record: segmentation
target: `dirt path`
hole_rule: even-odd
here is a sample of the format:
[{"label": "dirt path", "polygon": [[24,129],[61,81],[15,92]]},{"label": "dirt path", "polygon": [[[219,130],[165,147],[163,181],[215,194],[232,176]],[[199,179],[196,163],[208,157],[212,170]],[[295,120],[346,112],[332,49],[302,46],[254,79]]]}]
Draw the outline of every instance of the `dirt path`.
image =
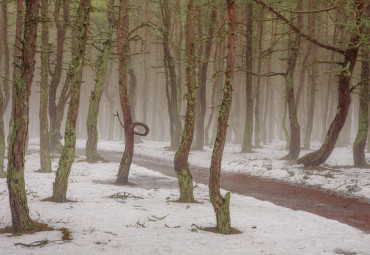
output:
[{"label": "dirt path", "polygon": [[[316,214],[323,217],[344,223],[362,230],[367,233],[370,233],[370,202],[362,199],[349,198],[343,197],[337,194],[331,194],[324,191],[311,189],[274,180],[239,174],[221,174],[221,187],[234,193],[250,196],[260,200],[268,201],[278,205],[296,210],[300,210]],[[157,171],[168,176],[176,177],[172,162],[167,162],[151,157],[135,156],[133,160],[133,164]],[[208,184],[209,173],[209,169],[196,166],[191,166],[190,168],[195,182],[204,184]],[[112,162],[120,162],[122,153],[101,151],[100,155]]]}]

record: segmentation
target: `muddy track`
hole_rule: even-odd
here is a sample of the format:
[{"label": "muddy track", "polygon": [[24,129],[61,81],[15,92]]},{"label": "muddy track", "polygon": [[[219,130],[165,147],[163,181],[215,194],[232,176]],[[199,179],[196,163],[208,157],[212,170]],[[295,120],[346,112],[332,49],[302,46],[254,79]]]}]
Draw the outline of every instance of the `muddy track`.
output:
[{"label": "muddy track", "polygon": [[[315,190],[305,187],[274,180],[240,174],[221,174],[221,187],[234,193],[253,197],[257,199],[271,202],[277,205],[293,209],[294,210],[300,210],[312,213],[330,219],[336,220],[359,229],[370,234],[370,205],[369,201],[363,199],[343,197],[338,194],[330,193],[320,190]],[[156,171],[168,176],[176,177],[172,162],[158,159],[153,157],[135,155],[133,161],[134,164]],[[209,169],[191,165],[190,167],[194,182],[208,184],[209,174]],[[120,162],[123,153],[100,151],[100,155],[106,159],[113,162]]]}]

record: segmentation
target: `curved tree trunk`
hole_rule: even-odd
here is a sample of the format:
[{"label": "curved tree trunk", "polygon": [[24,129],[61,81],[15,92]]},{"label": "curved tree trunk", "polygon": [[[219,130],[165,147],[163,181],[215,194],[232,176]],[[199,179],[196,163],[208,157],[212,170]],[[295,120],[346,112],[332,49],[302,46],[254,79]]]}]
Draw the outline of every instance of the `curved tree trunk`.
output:
[{"label": "curved tree trunk", "polygon": [[81,0],[77,11],[78,15],[75,25],[76,43],[76,48],[73,53],[70,65],[71,68],[69,74],[71,82],[69,107],[66,121],[65,132],[65,143],[59,163],[54,185],[53,183],[53,192],[52,201],[57,202],[67,202],[67,197],[68,179],[70,174],[71,168],[75,158],[76,130],[76,124],[78,112],[82,79],[82,75],[84,63],[90,14],[91,9],[91,0]]},{"label": "curved tree trunk", "polygon": [[20,74],[14,88],[15,93],[13,98],[14,100],[12,105],[15,122],[11,131],[8,155],[8,166],[7,181],[9,192],[9,199],[12,217],[12,222],[14,233],[24,233],[31,229],[32,225],[32,221],[29,215],[29,211],[25,189],[25,182],[24,175],[26,143],[28,133],[29,115],[29,100],[31,93],[31,88],[34,75],[37,31],[39,4],[39,0],[26,0],[26,7],[22,53],[20,69]]},{"label": "curved tree trunk", "polygon": [[129,45],[128,36],[128,28],[126,24],[128,21],[128,12],[129,0],[120,0],[120,10],[118,26],[117,31],[117,51],[119,58],[119,92],[122,112],[123,114],[124,125],[125,141],[125,150],[122,158],[120,164],[116,182],[120,184],[128,184],[128,178],[131,165],[132,161],[134,146],[134,134],[130,131],[130,127],[132,124],[132,120],[130,107],[128,93],[127,75],[128,73],[128,51]]},{"label": "curved tree trunk", "polygon": [[193,0],[189,0],[187,13],[186,32],[186,60],[185,64],[186,68],[186,83],[188,91],[186,96],[187,102],[184,128],[181,141],[174,158],[174,169],[177,176],[180,189],[180,202],[194,202],[193,189],[193,182],[191,172],[190,174],[188,159],[189,153],[193,139],[195,118],[196,114],[198,91],[196,77],[196,69],[195,34],[194,28],[197,15],[196,7]]},{"label": "curved tree trunk", "polygon": [[217,232],[224,234],[230,234],[231,230],[229,206],[230,202],[230,195],[229,191],[223,198],[220,192],[220,176],[222,159],[226,138],[228,123],[232,100],[232,96],[234,72],[235,53],[236,41],[236,20],[235,1],[231,0],[226,0],[227,6],[228,22],[229,26],[228,33],[228,41],[227,46],[228,50],[225,83],[223,91],[223,97],[221,106],[219,112],[217,131],[217,134],[212,155],[210,171],[209,188],[210,199],[216,214],[217,227],[216,228]]},{"label": "curved tree trunk", "polygon": [[161,7],[163,23],[164,28],[163,31],[163,39],[162,41],[164,53],[165,65],[168,71],[169,80],[168,81],[170,90],[169,93],[169,114],[171,125],[170,129],[172,130],[171,137],[171,148],[176,149],[179,145],[181,137],[182,130],[182,126],[179,114],[178,112],[177,87],[178,86],[176,77],[175,64],[173,58],[171,54],[170,47],[169,43],[170,43],[169,33],[171,28],[171,17],[170,13],[168,0],[164,0],[161,3]]},{"label": "curved tree trunk", "polygon": [[[57,0],[55,4],[54,15],[55,22],[57,33],[57,38],[56,57],[55,64],[50,83],[49,94],[49,108],[50,130],[50,150],[55,153],[59,153],[62,151],[63,147],[60,141],[61,137],[60,130],[65,107],[68,98],[65,98],[66,90],[69,86],[69,81],[65,83],[62,93],[59,98],[58,103],[56,102],[57,98],[57,92],[60,82],[63,69],[64,47],[66,35],[66,31],[68,26],[69,20],[69,0]],[[58,20],[61,17],[60,13],[62,9],[63,16],[62,14],[63,21]]]},{"label": "curved tree trunk", "polygon": [[113,10],[114,4],[114,0],[110,0],[108,4],[107,14],[109,23],[108,28],[105,39],[103,45],[103,50],[101,54],[96,61],[95,65],[96,69],[96,79],[94,91],[92,91],[90,96],[89,103],[89,107],[87,121],[87,130],[88,138],[86,144],[86,155],[87,161],[92,162],[102,159],[97,151],[98,135],[97,126],[97,122],[101,97],[103,93],[104,89],[104,85],[106,81],[108,64],[111,51],[113,33],[114,25],[114,15]]},{"label": "curved tree trunk", "polygon": [[49,123],[47,114],[49,85],[48,83],[49,63],[49,33],[48,0],[41,0],[41,14],[43,22],[42,25],[41,55],[40,94],[40,109],[39,113],[40,129],[40,163],[41,167],[40,172],[50,173],[52,170],[50,155],[49,144]]},{"label": "curved tree trunk", "polygon": [[325,162],[332,152],[334,148],[341,130],[345,123],[351,101],[350,94],[350,84],[353,72],[355,66],[360,45],[361,35],[363,34],[364,26],[360,24],[362,15],[363,15],[365,5],[363,1],[357,1],[356,24],[356,28],[360,33],[356,32],[350,40],[349,46],[344,53],[344,60],[342,64],[342,69],[339,76],[338,91],[338,104],[335,117],[330,126],[325,140],[320,149],[314,152],[308,154],[298,160],[297,163],[307,166],[317,166]]},{"label": "curved tree trunk", "polygon": [[[300,143],[301,139],[300,134],[300,126],[298,121],[297,112],[297,105],[295,100],[294,89],[294,75],[298,56],[301,43],[301,35],[297,35],[290,39],[289,45],[292,49],[288,58],[288,69],[285,76],[286,100],[287,100],[289,116],[290,130],[290,140],[289,151],[288,155],[282,158],[288,160],[294,160],[298,159],[300,151]],[[301,15],[299,15],[297,20],[298,26],[301,29],[303,25],[303,20]],[[297,10],[302,10],[302,0],[299,0],[297,4]]]},{"label": "curved tree trunk", "polygon": [[361,83],[362,81],[360,92],[360,100],[359,119],[359,123],[357,135],[354,143],[353,147],[354,167],[367,167],[369,166],[366,161],[365,154],[365,149],[367,140],[369,123],[369,119],[368,115],[369,109],[369,101],[370,97],[369,92],[369,65],[368,58],[369,60],[369,55],[367,50],[363,50],[363,59],[361,69]]}]

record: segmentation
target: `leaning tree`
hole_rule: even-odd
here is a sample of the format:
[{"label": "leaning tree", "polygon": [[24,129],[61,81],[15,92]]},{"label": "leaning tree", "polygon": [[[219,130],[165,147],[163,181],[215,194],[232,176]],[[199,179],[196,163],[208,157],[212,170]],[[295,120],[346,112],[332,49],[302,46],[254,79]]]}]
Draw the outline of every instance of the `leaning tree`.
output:
[{"label": "leaning tree", "polygon": [[74,28],[76,36],[76,47],[72,57],[68,74],[71,81],[70,86],[70,99],[65,128],[65,142],[60,160],[59,161],[58,169],[56,173],[55,183],[53,185],[53,192],[52,201],[57,202],[67,202],[67,197],[68,179],[70,174],[71,168],[75,158],[76,132],[76,124],[78,112],[82,79],[82,75],[87,41],[89,24],[89,20],[91,9],[91,0],[81,0],[77,12],[78,14]]},{"label": "leaning tree", "polygon": [[[338,71],[339,72],[338,91],[338,103],[335,116],[330,126],[323,144],[317,151],[308,154],[297,160],[297,164],[302,164],[306,166],[317,166],[325,162],[331,154],[334,148],[340,133],[345,123],[351,101],[350,92],[351,94],[351,80],[355,66],[360,46],[364,44],[365,25],[368,26],[369,20],[368,16],[364,14],[365,10],[365,0],[355,0],[349,4],[348,2],[345,10],[353,23],[349,27],[350,38],[346,49],[341,49],[332,45],[327,45],[312,37],[294,24],[293,21],[287,18],[273,7],[261,0],[251,0],[266,8],[270,11],[282,21],[288,25],[289,25],[292,30],[310,42],[322,48],[341,54],[344,58],[342,62],[340,63],[341,67]],[[338,8],[342,8],[345,6],[338,6]]]},{"label": "leaning tree", "polygon": [[86,157],[87,161],[92,162],[102,159],[100,155],[98,154],[97,149],[98,138],[97,123],[100,102],[104,90],[104,86],[106,82],[107,73],[109,58],[110,58],[113,40],[113,34],[116,21],[114,17],[114,0],[109,0],[108,5],[107,11],[108,27],[104,38],[103,45],[103,49],[101,50],[101,54],[97,59],[95,65],[96,74],[95,87],[90,96],[89,103],[89,107],[87,121],[87,130],[88,138],[86,144]]}]

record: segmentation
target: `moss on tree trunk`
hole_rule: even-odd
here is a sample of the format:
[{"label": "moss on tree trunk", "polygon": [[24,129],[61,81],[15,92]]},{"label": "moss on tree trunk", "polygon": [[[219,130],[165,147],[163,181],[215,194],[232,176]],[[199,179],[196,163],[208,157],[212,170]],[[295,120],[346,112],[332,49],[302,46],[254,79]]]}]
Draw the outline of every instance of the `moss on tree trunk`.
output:
[{"label": "moss on tree trunk", "polygon": [[90,96],[89,103],[89,107],[87,121],[87,130],[88,138],[86,144],[86,156],[87,160],[93,162],[101,159],[101,156],[98,154],[97,149],[98,138],[97,123],[100,102],[104,89],[104,85],[106,81],[106,76],[110,54],[111,54],[112,39],[114,26],[114,17],[113,10],[114,2],[110,0],[108,6],[108,20],[109,24],[104,43],[103,44],[103,49],[102,53],[98,58],[95,64],[96,72],[96,79],[94,91],[92,91]]},{"label": "moss on tree trunk", "polygon": [[70,95],[70,99],[65,129],[65,142],[60,160],[59,161],[58,169],[56,175],[55,182],[53,185],[53,192],[52,201],[57,202],[67,202],[67,197],[68,179],[75,156],[76,132],[76,123],[79,105],[82,79],[82,72],[83,70],[85,53],[86,49],[87,35],[89,24],[89,19],[91,8],[91,0],[81,0],[77,12],[78,14],[75,25],[76,39],[77,44],[70,65],[70,72],[69,74],[71,82]]},{"label": "moss on tree trunk", "polygon": [[189,153],[193,139],[197,102],[198,91],[196,77],[196,63],[195,40],[194,30],[197,13],[196,7],[194,1],[190,0],[188,5],[186,27],[186,76],[187,94],[186,96],[187,102],[184,128],[180,144],[176,152],[174,160],[174,169],[177,175],[180,191],[180,202],[194,202],[193,189],[193,183],[192,176],[189,169],[188,159]]},{"label": "moss on tree trunk", "polygon": [[49,62],[49,32],[48,28],[49,24],[48,9],[48,0],[42,0],[41,3],[42,28],[41,57],[41,68],[40,95],[40,108],[39,112],[40,130],[40,163],[41,167],[40,171],[49,173],[52,172],[49,145],[49,123],[47,114],[48,100],[48,84]]},{"label": "moss on tree trunk", "polygon": [[[57,102],[57,92],[60,82],[63,70],[64,48],[66,36],[66,32],[69,22],[69,0],[56,0],[55,2],[54,15],[54,19],[56,27],[56,36],[57,34],[56,43],[57,41],[56,50],[56,56],[54,69],[52,73],[51,78],[49,92],[49,112],[50,128],[49,132],[50,138],[50,150],[54,153],[61,153],[63,148],[63,147],[60,141],[61,137],[60,130],[63,116],[66,102],[67,102],[67,98],[65,98],[65,92],[67,87],[69,87],[69,80],[64,86],[61,94],[58,100],[58,105]],[[60,109],[60,108],[62,108],[62,114]]]},{"label": "moss on tree trunk", "polygon": [[22,53],[20,69],[20,75],[14,87],[14,93],[12,106],[13,110],[13,127],[11,131],[8,155],[8,166],[7,181],[9,192],[9,199],[12,217],[12,224],[15,233],[23,233],[28,231],[32,226],[32,221],[29,215],[29,209],[27,203],[25,188],[24,169],[25,160],[26,142],[28,133],[29,113],[29,101],[34,73],[34,65],[35,59],[39,4],[38,0],[30,1],[25,1],[26,5],[26,10],[25,17]]},{"label": "moss on tree trunk", "polygon": [[354,167],[367,167],[369,166],[366,161],[365,154],[365,149],[368,135],[369,119],[368,115],[369,109],[369,98],[370,100],[369,91],[369,66],[368,57],[369,55],[367,50],[363,50],[363,59],[364,59],[361,63],[361,82],[362,82],[360,91],[359,96],[360,94],[359,122],[357,135],[353,147]]},{"label": "moss on tree trunk", "polygon": [[123,115],[124,126],[125,136],[125,150],[122,158],[120,163],[119,170],[117,176],[116,182],[119,184],[128,184],[128,178],[131,165],[132,161],[134,146],[134,133],[129,131],[132,124],[132,120],[129,100],[128,93],[127,75],[128,73],[128,53],[129,45],[128,47],[129,40],[128,29],[129,29],[126,23],[128,22],[128,12],[129,0],[120,0],[120,10],[118,26],[117,31],[117,51],[119,58],[119,91],[121,107]]},{"label": "moss on tree trunk", "polygon": [[216,229],[219,233],[228,234],[231,232],[230,223],[229,202],[230,204],[230,195],[228,192],[224,198],[220,192],[220,176],[223,153],[226,140],[227,130],[232,100],[232,96],[234,72],[236,37],[235,30],[236,32],[236,23],[235,2],[232,0],[226,0],[227,8],[228,26],[229,24],[227,46],[228,50],[225,83],[223,90],[223,98],[219,113],[217,125],[217,134],[212,155],[210,171],[209,188],[210,198],[216,215],[217,225]]},{"label": "moss on tree trunk", "polygon": [[[304,156],[297,161],[298,164],[302,164],[306,166],[317,166],[324,163],[331,154],[334,148],[341,130],[345,123],[351,101],[350,94],[350,84],[359,49],[359,42],[361,38],[357,33],[351,38],[349,47],[344,51],[344,60],[342,64],[342,70],[339,75],[338,92],[338,104],[335,117],[330,126],[323,144],[320,149]],[[358,4],[357,21],[357,25],[359,25],[362,14],[364,8],[364,4]],[[363,25],[358,27],[361,34],[363,31]]]}]

